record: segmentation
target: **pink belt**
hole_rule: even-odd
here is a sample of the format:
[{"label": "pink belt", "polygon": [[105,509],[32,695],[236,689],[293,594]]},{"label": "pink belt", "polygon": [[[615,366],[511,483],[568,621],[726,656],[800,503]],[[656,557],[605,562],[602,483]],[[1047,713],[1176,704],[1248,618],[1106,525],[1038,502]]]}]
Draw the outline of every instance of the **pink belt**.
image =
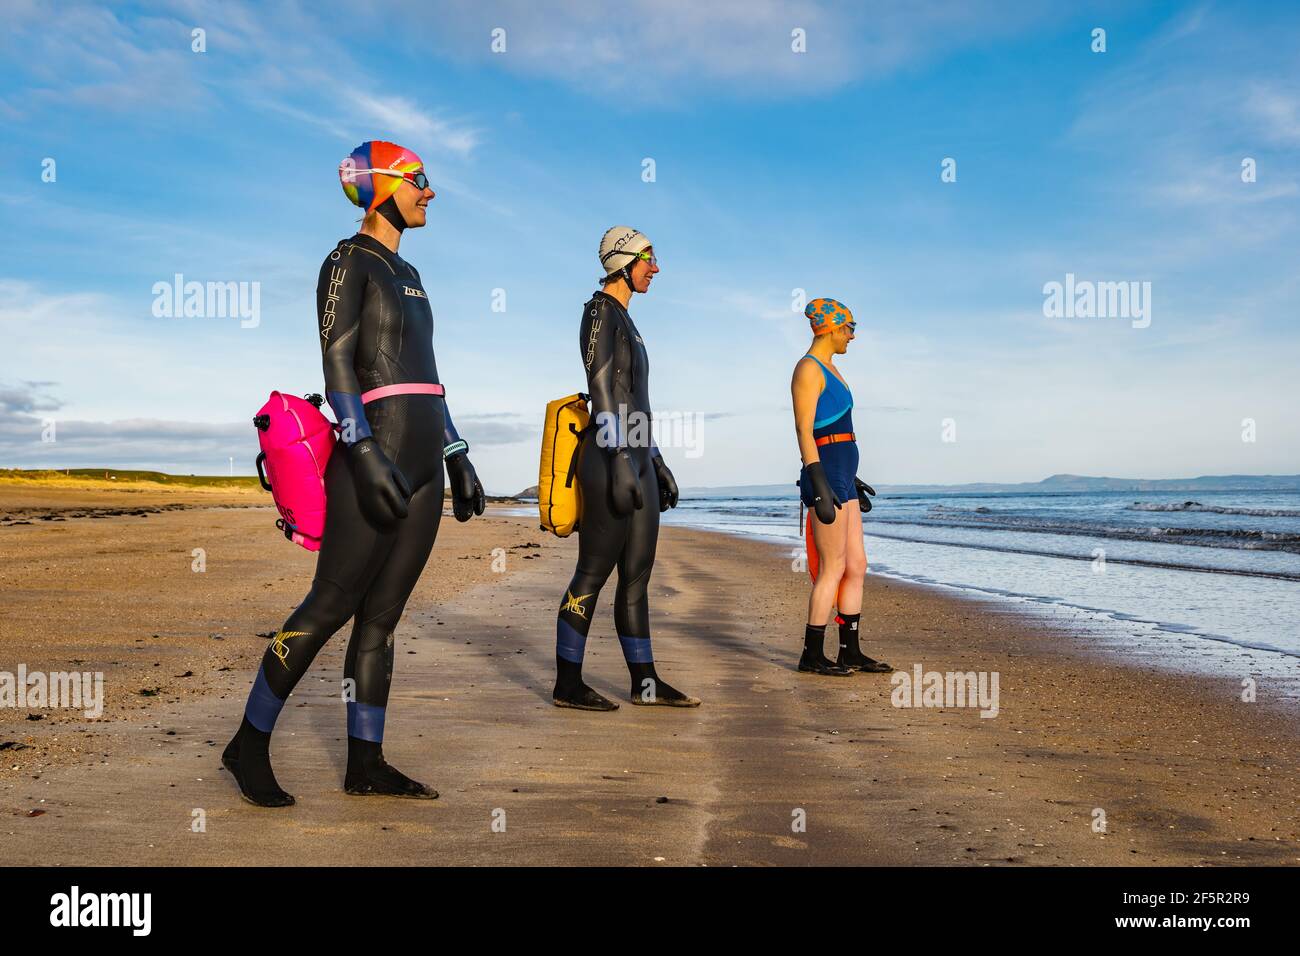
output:
[{"label": "pink belt", "polygon": [[365,404],[384,398],[400,395],[418,394],[445,395],[444,386],[440,384],[418,383],[408,383],[380,387],[362,393],[361,400]]}]

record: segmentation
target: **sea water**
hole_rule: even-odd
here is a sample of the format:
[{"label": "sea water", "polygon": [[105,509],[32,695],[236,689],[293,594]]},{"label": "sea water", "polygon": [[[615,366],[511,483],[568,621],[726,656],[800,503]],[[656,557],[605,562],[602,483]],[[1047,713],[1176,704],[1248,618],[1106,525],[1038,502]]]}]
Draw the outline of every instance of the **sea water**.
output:
[{"label": "sea water", "polygon": [[[1091,642],[1113,641],[1140,650],[1145,660],[1219,674],[1300,676],[1300,494],[1293,492],[1127,492],[1028,494],[881,494],[864,520],[864,535],[871,573],[958,591],[995,603],[1014,606],[1064,625]],[[774,559],[805,575],[799,501],[793,485],[789,496],[691,496],[662,517],[662,522],[768,540],[785,546],[785,555],[774,549]]]},{"label": "sea water", "polygon": [[[1254,669],[1283,674],[1300,673],[1300,494],[1248,492],[1107,492],[1043,494],[906,494],[877,496],[863,526],[871,573],[953,589],[1028,608],[1069,623],[1106,624],[1094,633],[1140,638],[1174,662],[1230,674]],[[786,497],[694,497],[663,517],[665,522],[767,539],[788,545],[793,570],[803,547],[797,493]]]}]

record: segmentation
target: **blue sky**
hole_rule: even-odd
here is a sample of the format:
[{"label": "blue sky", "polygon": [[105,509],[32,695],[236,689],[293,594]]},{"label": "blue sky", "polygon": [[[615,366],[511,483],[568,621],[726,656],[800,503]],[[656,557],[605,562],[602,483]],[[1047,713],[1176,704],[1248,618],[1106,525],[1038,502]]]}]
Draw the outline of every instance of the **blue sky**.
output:
[{"label": "blue sky", "polygon": [[[595,247],[608,225],[630,223],[653,239],[663,271],[632,312],[649,346],[655,410],[700,416],[699,455],[665,449],[682,486],[792,481],[798,472],[787,382],[809,339],[792,290],[842,299],[857,314],[859,336],[839,365],[854,390],[865,480],[881,483],[1035,480],[1059,472],[1150,477],[1299,471],[1297,304],[1300,300],[1300,13],[1290,4],[1160,4],[681,2],[614,8],[607,4],[385,3],[383,16],[355,3],[273,3],[39,4],[9,3],[0,94],[0,158],[9,174],[0,209],[10,240],[0,271],[0,466],[114,465],[199,473],[250,472],[256,445],[249,419],[271,390],[320,391],[313,290],[320,261],[358,218],[337,184],[336,165],[362,139],[392,139],[422,154],[437,192],[426,229],[408,233],[401,251],[421,272],[435,310],[437,358],[453,412],[489,491],[508,494],[534,482],[544,402],[583,387],[576,324],[599,271]],[[1046,318],[1043,286],[1070,273],[1085,281],[1151,282],[1151,325],[1138,329],[1126,318]],[[155,317],[153,286],[179,272],[188,280],[259,283],[260,320]],[[956,182],[941,182],[941,161],[956,160]],[[492,53],[492,29],[505,29],[505,53]],[[206,31],[206,52],[192,52],[192,29]],[[805,31],[807,53],[791,51],[793,29]],[[1096,27],[1106,29],[1106,52],[1090,50]],[[1256,182],[1241,181],[1245,157],[1255,160]],[[506,312],[492,311],[494,289],[505,289]],[[642,181],[644,159],[655,160],[655,182]],[[55,159],[55,181],[42,181],[44,159]],[[1255,441],[1242,442],[1243,419],[1255,422]]]}]

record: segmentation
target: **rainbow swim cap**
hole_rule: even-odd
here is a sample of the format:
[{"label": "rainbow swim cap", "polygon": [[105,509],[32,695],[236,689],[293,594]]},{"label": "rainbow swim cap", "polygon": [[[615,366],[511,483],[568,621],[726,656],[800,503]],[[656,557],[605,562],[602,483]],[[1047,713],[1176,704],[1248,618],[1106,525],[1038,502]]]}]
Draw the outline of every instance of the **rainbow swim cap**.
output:
[{"label": "rainbow swim cap", "polygon": [[368,212],[372,211],[394,194],[403,181],[401,177],[374,173],[369,170],[391,170],[408,173],[422,169],[424,164],[418,155],[406,148],[386,141],[366,141],[359,146],[339,165],[339,175],[343,190],[352,203]]},{"label": "rainbow swim cap", "polygon": [[804,314],[809,319],[814,335],[820,335],[833,330],[847,323],[853,322],[853,317],[848,308],[834,298],[815,298],[808,303]]}]

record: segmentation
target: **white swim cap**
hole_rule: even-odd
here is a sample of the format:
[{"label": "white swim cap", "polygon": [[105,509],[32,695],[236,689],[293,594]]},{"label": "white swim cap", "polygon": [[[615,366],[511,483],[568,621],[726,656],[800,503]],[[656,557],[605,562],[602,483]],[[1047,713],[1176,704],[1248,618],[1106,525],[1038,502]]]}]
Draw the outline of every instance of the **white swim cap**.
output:
[{"label": "white swim cap", "polygon": [[601,262],[607,276],[621,270],[635,262],[636,255],[653,245],[647,237],[632,227],[624,226],[615,226],[606,231],[600,243],[599,254]]}]

